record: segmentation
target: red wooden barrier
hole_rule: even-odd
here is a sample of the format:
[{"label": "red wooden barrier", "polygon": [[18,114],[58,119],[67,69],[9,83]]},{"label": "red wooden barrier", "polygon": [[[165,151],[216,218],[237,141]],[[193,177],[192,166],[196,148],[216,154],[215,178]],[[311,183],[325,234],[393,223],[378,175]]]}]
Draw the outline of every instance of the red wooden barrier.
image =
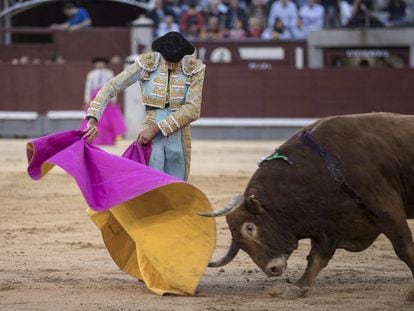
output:
[{"label": "red wooden barrier", "polygon": [[[414,114],[414,70],[406,69],[397,70],[393,69],[346,69],[296,70],[288,68],[281,68],[270,70],[251,70],[245,65],[226,66],[210,64],[207,68],[202,115],[206,117],[318,117],[339,114],[378,111],[387,111]],[[41,113],[51,110],[64,110],[81,109],[83,102],[83,88],[86,75],[92,66],[85,62],[74,63],[62,65],[22,65],[0,64],[0,110],[37,111]],[[122,70],[122,65],[113,67],[115,72]]]}]

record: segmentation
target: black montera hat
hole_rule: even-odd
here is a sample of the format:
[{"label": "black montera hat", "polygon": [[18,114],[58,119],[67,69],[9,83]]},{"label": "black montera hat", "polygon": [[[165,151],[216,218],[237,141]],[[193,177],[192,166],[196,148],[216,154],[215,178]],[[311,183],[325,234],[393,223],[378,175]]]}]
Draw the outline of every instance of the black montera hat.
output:
[{"label": "black montera hat", "polygon": [[193,54],[195,50],[194,46],[182,35],[178,32],[169,32],[163,36],[153,41],[152,46],[152,50],[160,53],[166,61],[174,63],[181,61],[184,56]]},{"label": "black montera hat", "polygon": [[108,59],[104,57],[95,57],[93,58],[92,59],[92,63],[94,64],[98,62],[102,62],[107,64],[109,63],[109,59]]}]

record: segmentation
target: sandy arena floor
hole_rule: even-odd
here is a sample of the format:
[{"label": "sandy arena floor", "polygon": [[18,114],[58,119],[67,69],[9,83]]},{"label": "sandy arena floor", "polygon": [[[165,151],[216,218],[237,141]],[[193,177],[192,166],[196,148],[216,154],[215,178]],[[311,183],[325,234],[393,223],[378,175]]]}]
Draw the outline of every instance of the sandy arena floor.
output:
[{"label": "sandy arena floor", "polygon": [[[148,291],[145,286],[118,269],[104,247],[98,230],[85,213],[85,203],[74,181],[57,167],[41,182],[32,182],[26,174],[25,140],[0,140],[0,310],[200,310],[394,310],[414,310],[414,303],[403,302],[412,281],[408,267],[396,257],[388,240],[381,236],[373,246],[361,253],[338,251],[329,265],[320,275],[308,298],[289,300],[271,297],[268,292],[272,286],[282,286],[288,279],[292,281],[298,278],[306,265],[305,258],[309,249],[308,241],[301,242],[300,247],[291,257],[287,273],[283,278],[268,279],[244,253],[223,269],[208,269],[200,285],[200,294],[195,297],[158,296]],[[192,182],[206,193],[216,208],[222,206],[235,193],[243,190],[256,167],[256,161],[272,152],[277,142],[250,142],[196,141],[193,146]],[[224,219],[219,219],[218,224],[218,243],[215,258],[225,252],[230,238]],[[106,149],[119,155],[128,144],[124,141],[119,147]],[[414,221],[410,227],[414,232]]]}]

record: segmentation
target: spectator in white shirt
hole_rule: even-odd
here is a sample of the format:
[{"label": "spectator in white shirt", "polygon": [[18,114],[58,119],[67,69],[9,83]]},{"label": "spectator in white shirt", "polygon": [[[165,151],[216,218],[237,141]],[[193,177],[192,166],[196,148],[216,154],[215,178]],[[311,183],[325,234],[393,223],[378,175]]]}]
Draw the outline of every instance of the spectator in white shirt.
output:
[{"label": "spectator in white shirt", "polygon": [[309,31],[321,30],[323,28],[324,18],[324,7],[316,2],[316,0],[307,0],[307,3],[301,7],[299,11],[299,15],[303,18],[304,28]]},{"label": "spectator in white shirt", "polygon": [[268,28],[273,29],[276,19],[278,18],[282,21],[285,28],[289,31],[295,26],[298,14],[296,5],[292,1],[288,0],[278,0],[272,4],[269,14],[268,21]]}]

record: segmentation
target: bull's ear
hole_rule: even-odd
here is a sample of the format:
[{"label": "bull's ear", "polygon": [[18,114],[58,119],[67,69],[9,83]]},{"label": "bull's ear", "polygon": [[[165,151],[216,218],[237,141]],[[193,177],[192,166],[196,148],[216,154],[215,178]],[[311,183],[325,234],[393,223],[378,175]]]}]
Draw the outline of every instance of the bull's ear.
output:
[{"label": "bull's ear", "polygon": [[250,195],[246,200],[246,208],[250,213],[255,214],[261,214],[264,210],[261,204],[254,196],[255,195]]}]

